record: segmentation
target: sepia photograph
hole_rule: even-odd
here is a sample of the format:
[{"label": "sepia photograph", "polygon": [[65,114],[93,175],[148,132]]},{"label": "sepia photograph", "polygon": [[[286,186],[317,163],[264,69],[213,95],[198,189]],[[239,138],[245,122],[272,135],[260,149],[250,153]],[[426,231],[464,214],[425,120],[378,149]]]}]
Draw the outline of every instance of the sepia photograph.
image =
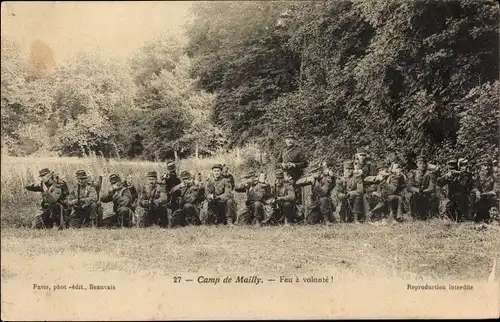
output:
[{"label": "sepia photograph", "polygon": [[315,1],[2,1],[1,6],[1,317],[2,321],[187,320],[500,318],[500,165],[499,161],[500,99],[500,4],[494,0],[321,0]]}]

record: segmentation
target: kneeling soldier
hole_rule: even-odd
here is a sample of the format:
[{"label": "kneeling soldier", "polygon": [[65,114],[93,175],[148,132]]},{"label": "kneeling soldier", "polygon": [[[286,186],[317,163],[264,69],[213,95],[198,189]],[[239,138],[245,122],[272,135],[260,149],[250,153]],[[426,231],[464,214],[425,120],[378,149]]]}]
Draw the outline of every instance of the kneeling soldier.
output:
[{"label": "kneeling soldier", "polygon": [[151,171],[146,174],[148,182],[147,186],[143,188],[139,196],[139,207],[137,210],[137,227],[148,227],[153,224],[157,224],[162,227],[168,227],[168,221],[167,208],[168,196],[164,187],[158,183],[158,176],[156,171]]},{"label": "kneeling soldier", "polygon": [[338,211],[341,222],[353,222],[357,223],[359,218],[363,218],[365,215],[365,211],[363,197],[363,182],[362,177],[354,174],[354,165],[352,161],[346,161],[344,164],[344,172],[343,176],[339,178],[332,193],[336,201],[336,210]]},{"label": "kneeling soldier", "polygon": [[91,223],[94,228],[96,225],[98,207],[97,202],[98,197],[95,187],[89,183],[87,175],[84,170],[78,170],[76,173],[77,184],[76,188],[72,191],[69,197],[68,204],[72,208],[69,220],[69,228],[80,228],[84,226],[89,226]]},{"label": "kneeling soldier", "polygon": [[272,214],[268,221],[275,223],[279,223],[283,221],[287,227],[290,223],[294,223],[298,222],[300,218],[297,216],[296,209],[296,204],[294,187],[288,182],[284,181],[284,175],[283,170],[277,169],[275,175],[276,180],[274,186],[271,191],[272,198],[266,202],[272,207]]},{"label": "kneeling soldier", "polygon": [[311,206],[307,214],[306,220],[308,224],[316,224],[323,222],[327,225],[331,225],[336,221],[333,214],[334,208],[331,198],[331,193],[335,186],[335,177],[331,168],[331,164],[323,163],[319,173],[312,176],[300,179],[296,183],[297,186],[302,187],[308,185],[312,185],[311,194]]},{"label": "kneeling soldier", "polygon": [[240,192],[245,192],[247,197],[246,204],[246,208],[240,216],[240,222],[246,224],[256,224],[258,227],[265,218],[264,212],[265,200],[270,198],[270,186],[262,180],[257,180],[253,171],[251,171],[244,176],[245,181],[236,185],[235,187],[235,191]]},{"label": "kneeling soldier", "polygon": [[111,187],[106,195],[101,198],[101,202],[113,202],[113,214],[103,219],[103,227],[130,227],[132,219],[132,209],[130,208],[133,201],[133,197],[131,192],[117,174],[110,174],[109,180]]},{"label": "kneeling soldier", "polygon": [[483,221],[488,223],[490,220],[490,209],[498,205],[497,189],[493,172],[493,163],[491,159],[483,159],[480,163],[480,170],[478,178],[476,180],[473,191],[475,199],[474,200],[474,221],[479,222]]},{"label": "kneeling soldier", "polygon": [[181,183],[172,188],[170,192],[171,199],[175,200],[175,204],[179,206],[173,213],[171,223],[172,227],[191,225],[200,225],[201,223],[199,216],[200,205],[204,198],[204,189],[200,184],[195,184],[194,179],[188,171],[183,171],[180,175]]},{"label": "kneeling soldier", "polygon": [[236,220],[235,204],[232,198],[232,188],[229,180],[222,177],[222,164],[216,164],[212,167],[213,175],[207,182],[205,188],[205,197],[208,203],[208,208],[202,219],[203,224],[225,224],[232,225]]},{"label": "kneeling soldier", "polygon": [[62,229],[65,225],[65,219],[64,214],[65,210],[64,205],[69,192],[69,190],[65,182],[61,180],[48,169],[45,168],[39,171],[40,182],[36,182],[29,185],[25,186],[26,190],[34,192],[42,192],[42,201],[41,203],[42,213],[35,216],[31,227],[35,229],[47,228]]}]

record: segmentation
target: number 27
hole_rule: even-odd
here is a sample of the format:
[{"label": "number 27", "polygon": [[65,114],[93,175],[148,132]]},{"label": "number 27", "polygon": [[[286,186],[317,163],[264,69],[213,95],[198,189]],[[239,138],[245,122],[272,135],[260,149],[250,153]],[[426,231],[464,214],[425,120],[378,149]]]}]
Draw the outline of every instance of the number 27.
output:
[{"label": "number 27", "polygon": [[180,283],[181,281],[181,277],[174,277],[174,283]]}]

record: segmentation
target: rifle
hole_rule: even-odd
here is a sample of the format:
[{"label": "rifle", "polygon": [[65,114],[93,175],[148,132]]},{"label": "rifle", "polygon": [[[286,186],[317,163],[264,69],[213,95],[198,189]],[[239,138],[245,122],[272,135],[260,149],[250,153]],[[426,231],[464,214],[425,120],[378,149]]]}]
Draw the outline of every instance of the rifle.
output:
[{"label": "rifle", "polygon": [[100,213],[99,215],[100,207],[100,194],[102,186],[102,179],[103,181],[102,175],[98,177],[98,181],[95,187],[97,195],[97,200],[96,219],[93,220],[92,225],[94,227],[99,227],[100,223]]}]

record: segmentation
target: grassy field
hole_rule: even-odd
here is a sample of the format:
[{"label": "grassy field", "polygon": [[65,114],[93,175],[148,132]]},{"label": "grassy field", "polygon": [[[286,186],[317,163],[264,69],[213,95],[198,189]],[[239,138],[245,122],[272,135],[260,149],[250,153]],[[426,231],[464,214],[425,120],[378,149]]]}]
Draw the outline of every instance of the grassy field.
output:
[{"label": "grassy field", "polygon": [[[73,174],[82,167],[95,176],[117,172],[136,184],[142,182],[145,172],[152,169],[164,172],[164,164],[93,159],[53,158],[2,158],[1,266],[2,288],[8,296],[2,296],[2,306],[8,308],[17,319],[32,319],[39,316],[39,310],[50,304],[48,296],[42,298],[30,289],[32,283],[82,283],[87,280],[96,283],[112,283],[127,288],[128,296],[112,301],[103,294],[93,311],[66,309],[50,310],[52,319],[98,319],[104,316],[110,319],[137,318],[157,318],[210,317],[194,307],[188,314],[177,306],[159,302],[158,298],[166,295],[184,300],[184,305],[191,305],[192,294],[188,293],[189,288],[175,288],[172,280],[173,276],[195,279],[199,276],[223,276],[260,275],[278,279],[282,276],[295,278],[327,276],[331,279],[358,282],[361,290],[374,281],[398,281],[395,287],[400,289],[406,281],[456,280],[497,281],[500,274],[500,266],[494,263],[500,259],[500,227],[496,225],[459,224],[437,219],[426,222],[405,221],[401,224],[344,224],[331,226],[253,227],[189,227],[174,229],[157,228],[104,230],[98,229],[36,231],[24,228],[38,209],[39,195],[23,190],[23,186],[36,178],[39,168],[50,167],[73,185]],[[228,164],[237,178],[245,169],[244,157],[227,154],[216,160],[185,160],[180,163],[180,168],[199,171],[206,175],[215,161]],[[339,312],[332,315],[380,314],[373,307],[383,308],[380,297],[374,298],[367,295],[363,303],[380,303],[366,306],[348,302],[337,304]],[[296,317],[323,317],[333,313],[324,311],[324,306],[305,300],[308,305],[298,307],[285,301],[272,312],[290,313],[290,307],[296,308]],[[96,301],[95,296],[83,299],[75,294],[53,292],[52,301]],[[193,290],[204,301],[216,301],[209,288]],[[248,295],[253,294],[254,302],[270,300],[257,290],[248,289]],[[292,298],[302,298],[300,289],[290,288],[281,290]],[[435,300],[430,300],[413,309],[419,312],[435,304]],[[262,311],[254,311],[241,302],[248,315],[241,316],[253,317]],[[346,288],[343,292],[359,298],[359,291],[354,291],[353,285]],[[230,297],[242,301],[241,290],[232,289]],[[154,293],[156,298],[145,304],[132,295],[146,298]],[[142,309],[131,310],[138,303],[148,308],[148,315],[141,315]],[[131,307],[126,311],[109,311],[109,307]],[[16,306],[20,301],[31,301],[29,308]],[[213,307],[225,310],[223,302],[212,303]],[[157,286],[147,286],[148,293],[142,293],[141,288],[152,283]],[[393,293],[384,295],[399,300]],[[243,197],[240,193],[236,200],[241,202]],[[452,307],[455,300],[449,299]],[[214,319],[222,316],[210,315]],[[409,311],[401,311],[402,316]]]}]

